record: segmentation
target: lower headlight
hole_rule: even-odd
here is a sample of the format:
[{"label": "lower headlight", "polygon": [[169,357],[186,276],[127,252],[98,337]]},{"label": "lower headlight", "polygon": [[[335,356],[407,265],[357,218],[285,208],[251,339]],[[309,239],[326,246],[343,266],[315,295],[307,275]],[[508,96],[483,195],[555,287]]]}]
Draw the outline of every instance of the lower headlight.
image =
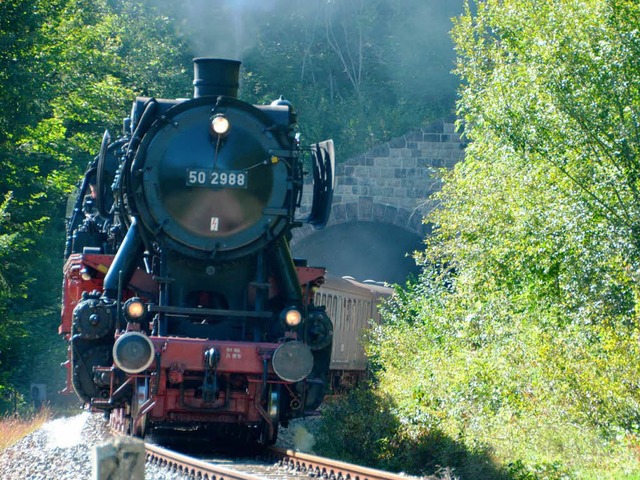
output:
[{"label": "lower headlight", "polygon": [[279,346],[275,351],[272,357],[272,366],[275,373],[283,380],[287,382],[298,382],[306,378],[312,372],[314,361],[312,352],[304,343],[297,341],[289,341]]},{"label": "lower headlight", "polygon": [[127,373],[134,374],[140,373],[148,368],[154,360],[155,352],[154,346],[149,337],[139,332],[127,332],[118,338],[113,347],[113,354],[114,362],[118,368]]},{"label": "lower headlight", "polygon": [[139,298],[135,297],[126,301],[123,307],[124,313],[128,321],[133,322],[139,321],[146,313],[146,308],[144,304]]},{"label": "lower headlight", "polygon": [[283,311],[281,315],[285,323],[289,327],[294,327],[298,326],[301,322],[302,318],[302,314],[298,309],[294,308],[290,308]]}]

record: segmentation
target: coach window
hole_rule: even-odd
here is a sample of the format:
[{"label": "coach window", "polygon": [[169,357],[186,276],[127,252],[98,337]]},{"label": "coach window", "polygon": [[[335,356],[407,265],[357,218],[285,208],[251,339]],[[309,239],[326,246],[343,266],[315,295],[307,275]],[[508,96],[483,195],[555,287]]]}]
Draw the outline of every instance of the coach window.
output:
[{"label": "coach window", "polygon": [[338,298],[334,295],[332,295],[329,300],[330,312],[333,316],[334,323],[336,331],[342,329],[342,325],[343,321],[341,313],[339,307]]}]

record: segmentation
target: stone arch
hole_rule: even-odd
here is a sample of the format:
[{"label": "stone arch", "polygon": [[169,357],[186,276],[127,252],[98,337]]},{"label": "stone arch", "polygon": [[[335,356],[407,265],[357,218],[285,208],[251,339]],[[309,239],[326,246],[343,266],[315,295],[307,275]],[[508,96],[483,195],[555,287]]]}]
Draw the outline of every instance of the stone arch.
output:
[{"label": "stone arch", "polygon": [[[453,123],[440,121],[429,126],[412,131],[337,165],[336,170],[336,181],[331,216],[326,229],[348,228],[347,224],[365,224],[372,223],[394,227],[411,234],[422,240],[429,231],[429,226],[423,223],[423,216],[436,206],[430,196],[441,188],[439,170],[452,167],[464,157],[464,143],[456,132]],[[293,231],[292,251],[304,250],[307,243],[317,240],[319,233],[307,225]],[[305,216],[311,202],[309,187],[303,196],[301,215]]]},{"label": "stone arch", "polygon": [[[360,197],[357,202],[341,203],[333,203],[331,216],[327,227],[353,222],[372,222],[393,225],[412,233],[422,236],[428,233],[428,229],[423,223],[423,213],[421,209],[409,210],[398,206],[374,202],[371,197]],[[292,245],[318,231],[309,225],[304,225],[294,231]]]}]

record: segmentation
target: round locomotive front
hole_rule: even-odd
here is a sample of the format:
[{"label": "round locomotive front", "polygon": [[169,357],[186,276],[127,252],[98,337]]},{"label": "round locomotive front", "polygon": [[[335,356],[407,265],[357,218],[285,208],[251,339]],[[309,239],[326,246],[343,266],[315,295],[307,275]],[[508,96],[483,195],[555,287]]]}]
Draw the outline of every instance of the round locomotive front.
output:
[{"label": "round locomotive front", "polygon": [[289,167],[279,156],[292,150],[292,142],[283,130],[278,128],[267,114],[253,106],[232,98],[208,96],[179,103],[153,124],[142,140],[133,163],[135,169],[133,177],[136,206],[143,224],[157,238],[167,243],[174,249],[191,256],[225,258],[244,255],[260,248],[284,231],[292,209]]}]

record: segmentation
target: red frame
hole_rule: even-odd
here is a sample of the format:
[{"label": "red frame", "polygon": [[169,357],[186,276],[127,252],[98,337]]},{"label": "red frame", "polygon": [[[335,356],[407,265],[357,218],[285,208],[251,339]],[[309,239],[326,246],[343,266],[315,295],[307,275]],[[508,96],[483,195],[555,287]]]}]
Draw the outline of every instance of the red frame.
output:
[{"label": "red frame", "polygon": [[[263,419],[270,425],[271,421],[261,404],[266,362],[267,383],[288,385],[276,376],[269,361],[279,344],[220,341],[192,338],[150,336],[156,352],[156,358],[146,373],[128,375],[125,385],[137,378],[149,378],[150,395],[147,401],[140,406],[136,421],[146,414],[149,421],[161,423],[181,423],[204,422],[254,424]],[[70,341],[74,309],[81,300],[84,292],[102,291],[104,277],[114,259],[114,255],[90,254],[72,254],[65,263],[64,271],[62,312],[59,333]],[[204,403],[202,399],[196,397],[194,389],[186,389],[181,392],[180,386],[185,375],[202,375],[205,371],[205,352],[214,347],[220,354],[215,370],[218,375],[240,375],[246,377],[247,388],[243,391],[230,391],[227,399],[227,392],[220,392],[217,404]],[[296,267],[299,280],[304,292],[304,303],[308,304],[313,297],[313,287],[322,285],[325,269],[314,267]],[[144,291],[155,291],[158,285],[146,272],[137,269],[129,284]],[[96,368],[111,374],[110,398],[125,386],[116,383],[116,366]],[[70,364],[71,354],[69,350],[69,361],[65,363],[67,370],[67,386],[64,391],[72,393],[71,368]],[[92,399],[92,409],[97,411],[109,404],[109,399]],[[124,421],[125,409],[116,409],[115,416]],[[134,295],[133,290],[127,290],[123,296],[124,300]],[[83,271],[91,272],[91,278],[87,280],[82,278]],[[277,295],[277,288],[271,288],[270,296]],[[119,337],[122,333],[117,333],[114,340]],[[156,364],[159,357],[160,365]]]}]

